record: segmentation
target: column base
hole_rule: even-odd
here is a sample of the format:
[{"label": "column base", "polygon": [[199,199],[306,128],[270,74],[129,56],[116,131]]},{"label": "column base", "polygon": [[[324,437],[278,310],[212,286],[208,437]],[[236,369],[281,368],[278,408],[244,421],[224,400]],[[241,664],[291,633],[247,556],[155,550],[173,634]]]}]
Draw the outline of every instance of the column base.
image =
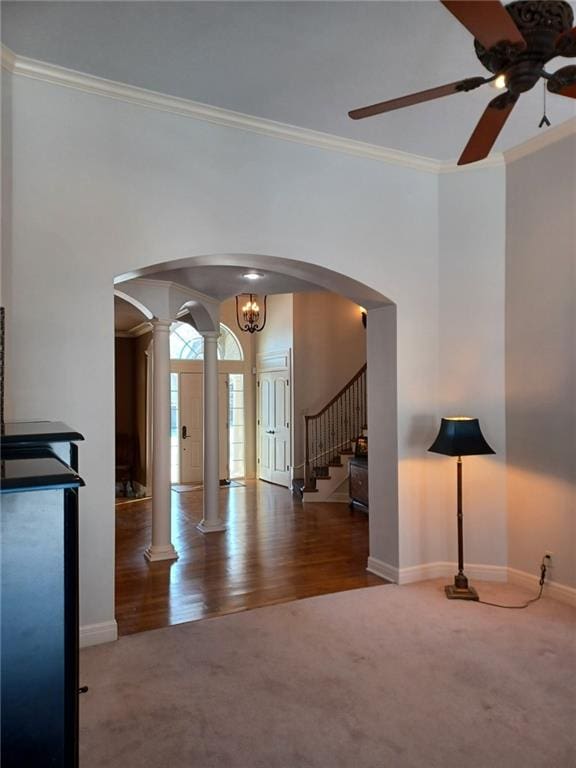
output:
[{"label": "column base", "polygon": [[208,523],[203,520],[195,527],[203,533],[223,532],[227,530],[227,524],[220,522],[214,524]]},{"label": "column base", "polygon": [[165,546],[157,546],[151,545],[143,552],[146,559],[152,562],[164,560],[176,560],[179,556],[173,545],[172,544]]}]

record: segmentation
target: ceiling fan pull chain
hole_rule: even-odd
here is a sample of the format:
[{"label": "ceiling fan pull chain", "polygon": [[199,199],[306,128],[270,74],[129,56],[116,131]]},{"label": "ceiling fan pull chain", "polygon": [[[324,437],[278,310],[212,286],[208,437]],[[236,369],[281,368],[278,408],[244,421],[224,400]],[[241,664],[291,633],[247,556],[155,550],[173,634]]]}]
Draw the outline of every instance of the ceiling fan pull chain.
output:
[{"label": "ceiling fan pull chain", "polygon": [[547,93],[546,84],[546,80],[543,83],[543,116],[538,126],[540,128],[545,127],[543,126],[549,127],[552,125],[546,114],[546,97]]}]

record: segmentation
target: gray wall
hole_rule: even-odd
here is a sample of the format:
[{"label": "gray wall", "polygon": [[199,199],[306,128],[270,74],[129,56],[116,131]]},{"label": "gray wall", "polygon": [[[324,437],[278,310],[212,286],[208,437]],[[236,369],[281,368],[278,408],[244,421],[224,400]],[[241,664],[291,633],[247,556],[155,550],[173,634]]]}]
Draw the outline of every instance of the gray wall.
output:
[{"label": "gray wall", "polygon": [[545,549],[554,551],[552,580],[576,587],[576,284],[576,136],[571,136],[534,154],[515,161],[508,166],[507,183],[506,346],[506,418],[508,453],[509,566],[535,574]]},{"label": "gray wall", "polygon": [[[485,437],[496,452],[494,456],[473,456],[464,458],[464,529],[466,561],[470,564],[479,563],[500,566],[507,565],[505,391],[504,279],[505,275],[505,168],[473,169],[466,173],[449,173],[440,176],[439,286],[439,416],[468,415],[478,418]],[[456,471],[454,459],[432,455],[435,469],[450,489],[448,499],[450,514],[445,534],[450,544],[451,559],[455,559],[456,547],[455,491]]]}]

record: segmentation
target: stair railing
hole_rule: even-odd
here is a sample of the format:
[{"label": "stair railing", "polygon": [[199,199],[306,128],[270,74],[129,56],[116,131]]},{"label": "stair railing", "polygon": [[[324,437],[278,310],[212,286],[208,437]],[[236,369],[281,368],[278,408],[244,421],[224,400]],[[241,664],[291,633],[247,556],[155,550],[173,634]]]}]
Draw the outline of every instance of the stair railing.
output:
[{"label": "stair railing", "polygon": [[316,478],[329,475],[329,466],[340,461],[340,453],[350,449],[352,441],[356,439],[366,427],[367,421],[366,376],[367,367],[365,363],[351,380],[336,394],[323,409],[314,415],[305,415],[305,486],[308,490],[314,488]]}]

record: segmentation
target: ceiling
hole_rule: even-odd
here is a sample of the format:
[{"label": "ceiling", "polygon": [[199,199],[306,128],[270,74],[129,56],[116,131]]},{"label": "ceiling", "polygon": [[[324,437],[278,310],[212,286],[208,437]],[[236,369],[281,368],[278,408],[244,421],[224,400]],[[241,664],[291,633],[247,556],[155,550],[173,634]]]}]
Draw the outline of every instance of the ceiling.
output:
[{"label": "ceiling", "polygon": [[[238,294],[251,292],[270,295],[274,294],[293,293],[323,290],[318,285],[287,275],[261,269],[255,270],[234,266],[195,266],[186,268],[164,271],[145,275],[151,279],[158,279],[172,281],[182,285],[186,285],[219,301],[223,301]],[[263,277],[256,281],[248,280],[243,274],[256,271]]]},{"label": "ceiling", "polygon": [[134,306],[128,302],[116,296],[114,298],[114,316],[115,320],[114,324],[116,332],[128,332],[132,330],[137,326],[146,321],[147,318]]},{"label": "ceiling", "polygon": [[[354,123],[346,115],[350,109],[486,72],[475,57],[471,35],[437,1],[404,2],[8,2],[2,3],[2,41],[16,53],[115,80],[228,109],[367,142],[444,161],[457,158],[486,105],[495,93],[491,86]],[[510,148],[538,134],[542,109],[543,89],[539,86],[522,96],[494,149],[498,151]],[[576,101],[550,94],[547,113],[554,126],[576,115]],[[550,72],[574,60],[556,59],[548,67]]]},{"label": "ceiling", "polygon": [[[189,287],[221,302],[237,295],[251,292],[265,295],[319,291],[323,290],[320,286],[291,276],[262,269],[256,270],[239,266],[196,266],[147,274],[145,278],[169,281]],[[139,310],[127,301],[114,296],[115,332],[130,332],[147,319]],[[254,282],[243,276],[249,271],[257,271],[261,278]]]}]

